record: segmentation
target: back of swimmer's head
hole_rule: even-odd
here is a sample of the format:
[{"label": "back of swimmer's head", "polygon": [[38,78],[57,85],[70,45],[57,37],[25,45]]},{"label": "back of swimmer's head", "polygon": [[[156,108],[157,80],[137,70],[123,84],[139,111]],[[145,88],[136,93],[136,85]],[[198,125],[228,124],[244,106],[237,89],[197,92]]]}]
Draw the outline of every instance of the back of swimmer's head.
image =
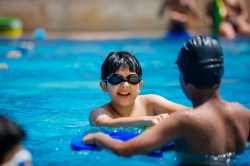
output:
[{"label": "back of swimmer's head", "polygon": [[212,88],[215,84],[220,83],[224,72],[224,56],[222,50],[222,48],[219,43],[215,40],[209,37],[198,36],[188,40],[181,49],[179,53],[178,60],[177,58],[176,64],[178,67],[185,80],[185,82],[193,84],[197,89],[204,88]]},{"label": "back of swimmer's head", "polygon": [[101,78],[102,80],[106,79],[120,69],[121,66],[124,69],[129,68],[130,73],[131,72],[135,72],[141,79],[142,77],[142,70],[140,64],[138,60],[132,53],[125,51],[121,51],[117,52],[113,52],[109,53],[102,66],[101,71]]},{"label": "back of swimmer's head", "polygon": [[0,116],[0,166],[4,161],[5,156],[13,149],[13,148],[21,143],[21,139],[23,138],[25,134],[23,130],[17,125],[14,122],[7,118],[2,116]]}]

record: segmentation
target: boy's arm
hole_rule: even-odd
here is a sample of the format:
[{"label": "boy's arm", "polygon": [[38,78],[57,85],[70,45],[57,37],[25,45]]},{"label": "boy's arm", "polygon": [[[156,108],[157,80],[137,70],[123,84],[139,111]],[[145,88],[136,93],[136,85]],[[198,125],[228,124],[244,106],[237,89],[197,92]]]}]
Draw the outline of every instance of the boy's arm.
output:
[{"label": "boy's arm", "polygon": [[133,117],[127,117],[113,118],[112,114],[108,111],[103,108],[97,108],[91,112],[89,117],[90,121],[90,124],[94,124],[93,125],[98,127],[101,126],[106,126],[110,128],[121,127],[141,127],[153,125],[157,124],[168,117],[168,114],[163,114],[155,116],[151,116]]},{"label": "boy's arm", "polygon": [[172,102],[160,96],[156,95],[146,95],[146,105],[147,105],[149,110],[153,110],[156,115],[167,113],[169,114],[175,112],[175,111],[184,110],[192,110],[193,108],[188,107],[178,104]]},{"label": "boy's arm", "polygon": [[109,136],[102,133],[90,134],[84,137],[83,142],[84,143],[88,143],[90,144],[95,143],[107,149],[111,150],[118,155],[123,156],[129,156],[139,154],[146,154],[151,152],[173,141],[183,138],[183,129],[183,125],[185,125],[182,121],[180,116],[182,116],[180,113],[176,112],[169,117],[168,120],[164,120],[163,122],[144,132],[140,135],[133,139],[126,142],[122,142],[121,140],[117,140],[110,137]]}]

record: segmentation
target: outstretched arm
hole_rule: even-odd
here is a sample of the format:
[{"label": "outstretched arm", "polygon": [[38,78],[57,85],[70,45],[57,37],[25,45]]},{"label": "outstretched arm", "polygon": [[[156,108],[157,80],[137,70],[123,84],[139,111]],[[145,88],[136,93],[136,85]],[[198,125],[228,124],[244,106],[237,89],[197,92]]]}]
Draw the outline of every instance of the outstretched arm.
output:
[{"label": "outstretched arm", "polygon": [[121,127],[142,127],[146,126],[155,125],[157,124],[168,117],[170,115],[166,114],[163,114],[155,116],[151,116],[133,117],[128,117],[114,118],[111,113],[103,108],[97,108],[91,112],[89,117],[90,123],[91,124],[98,127],[101,126],[106,126],[110,128]]},{"label": "outstretched arm", "polygon": [[177,111],[182,110],[191,110],[194,108],[184,106],[176,103],[174,103],[160,96],[156,95],[146,95],[146,100],[145,98],[148,108],[148,110],[153,110],[156,115],[163,114],[167,113],[170,114]]},{"label": "outstretched arm", "polygon": [[115,153],[120,156],[129,156],[139,154],[147,154],[171,142],[182,138],[183,137],[182,133],[182,122],[180,119],[180,113],[176,112],[177,113],[172,114],[168,119],[163,121],[163,122],[144,132],[140,135],[133,139],[126,142],[123,142],[119,140],[114,139],[102,133],[90,134],[84,137],[83,142],[83,143],[87,143],[91,144],[95,143],[107,149],[111,150]]}]

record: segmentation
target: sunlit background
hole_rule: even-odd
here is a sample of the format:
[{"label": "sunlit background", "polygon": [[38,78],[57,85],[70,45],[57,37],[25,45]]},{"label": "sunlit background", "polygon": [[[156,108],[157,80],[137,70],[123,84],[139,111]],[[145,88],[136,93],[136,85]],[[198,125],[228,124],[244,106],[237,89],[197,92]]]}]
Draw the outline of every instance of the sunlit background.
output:
[{"label": "sunlit background", "polygon": [[[80,39],[105,38],[114,38],[134,35],[132,36],[161,36],[163,31],[168,27],[169,10],[165,12],[161,19],[158,14],[163,1],[161,0],[0,0],[0,17],[17,17],[21,18],[23,24],[24,34],[30,36],[35,29],[39,28],[43,28],[47,30],[49,39],[57,36],[72,37]],[[190,18],[189,30],[197,35],[202,34],[210,34],[210,29],[207,28],[204,22],[205,6],[206,0],[195,0],[198,9],[199,17],[198,19],[194,19]],[[245,0],[247,6],[250,7],[250,0]],[[103,32],[109,32],[108,34]]]}]

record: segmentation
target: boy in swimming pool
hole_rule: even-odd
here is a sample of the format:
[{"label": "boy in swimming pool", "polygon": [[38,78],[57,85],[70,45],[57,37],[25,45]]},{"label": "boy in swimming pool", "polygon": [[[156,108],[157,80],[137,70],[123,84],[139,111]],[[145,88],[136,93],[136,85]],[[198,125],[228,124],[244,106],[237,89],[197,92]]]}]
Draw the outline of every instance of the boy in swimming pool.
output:
[{"label": "boy in swimming pool", "polygon": [[188,109],[189,108],[169,101],[162,97],[155,95],[138,95],[143,84],[142,77],[142,70],[140,64],[135,56],[134,56],[129,52],[123,51],[118,52],[111,52],[105,60],[102,66],[102,69],[100,86],[105,94],[107,92],[112,101],[91,111],[89,118],[91,126],[106,126],[111,128],[118,127],[141,127],[153,125],[157,124],[167,117],[171,113],[180,110]]},{"label": "boy in swimming pool", "polygon": [[[228,102],[222,99],[219,93],[220,85],[222,81],[221,79],[224,71],[224,56],[221,47],[216,40],[203,36],[190,39],[180,51],[176,64],[180,72],[180,83],[184,93],[193,105],[194,110],[184,111],[177,111],[173,113],[166,119],[159,124],[144,132],[137,137],[126,142],[119,140],[113,139],[108,135],[102,133],[90,134],[83,138],[83,143],[95,143],[122,156],[129,156],[137,154],[146,154],[155,150],[175,140],[175,150],[182,157],[186,154],[198,154],[203,155],[207,154],[214,155],[220,155],[230,152],[238,154],[243,153],[246,149],[246,143],[250,138],[250,111],[241,104],[233,102]],[[188,164],[193,164],[198,163],[194,160],[183,161],[184,163],[193,162]]]}]

